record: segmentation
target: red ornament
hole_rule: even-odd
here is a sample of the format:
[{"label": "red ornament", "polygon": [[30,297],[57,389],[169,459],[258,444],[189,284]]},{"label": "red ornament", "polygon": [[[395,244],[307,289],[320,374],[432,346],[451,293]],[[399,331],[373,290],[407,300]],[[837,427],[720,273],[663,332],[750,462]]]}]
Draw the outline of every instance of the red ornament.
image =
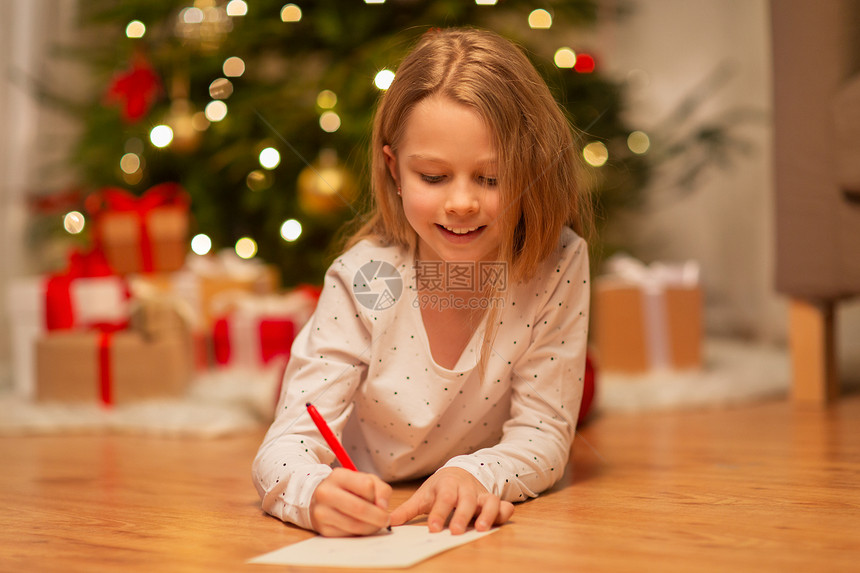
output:
[{"label": "red ornament", "polygon": [[159,79],[144,56],[137,53],[133,58],[132,64],[130,69],[116,76],[111,83],[106,94],[106,102],[111,103],[120,102],[122,106],[122,113],[124,121],[131,123],[137,122],[147,114],[154,102],[160,90],[161,85]]},{"label": "red ornament", "polygon": [[585,53],[580,53],[582,54],[577,54],[575,63],[574,68],[576,72],[583,73],[592,73],[595,69],[595,62],[594,58],[590,55]]}]

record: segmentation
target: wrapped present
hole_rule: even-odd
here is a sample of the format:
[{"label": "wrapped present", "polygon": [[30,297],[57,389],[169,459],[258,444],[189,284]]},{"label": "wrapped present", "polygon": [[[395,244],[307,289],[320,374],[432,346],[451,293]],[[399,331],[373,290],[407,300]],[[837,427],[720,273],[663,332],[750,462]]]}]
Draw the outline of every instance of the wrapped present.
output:
[{"label": "wrapped present", "polygon": [[113,332],[93,330],[89,331],[62,331],[47,333],[40,337],[36,346],[36,399],[40,401],[85,402],[99,401],[107,406],[152,398],[184,395],[190,378],[190,350],[185,337],[170,337],[148,340],[139,332],[131,330]]},{"label": "wrapped present", "polygon": [[168,294],[186,303],[192,312],[195,329],[210,331],[216,314],[222,315],[232,300],[251,294],[271,294],[277,290],[280,283],[278,270],[257,260],[242,260],[231,251],[224,251],[215,256],[188,255],[187,262],[181,270],[171,273],[161,273],[130,276],[131,289],[135,296],[149,297],[152,292]]},{"label": "wrapped present", "polygon": [[193,342],[189,322],[181,306],[168,299],[134,300],[128,329],[122,330],[102,327],[88,330],[49,331],[39,336],[36,345],[36,399],[42,401],[101,401],[105,406],[151,398],[177,396],[184,393],[190,380],[193,360]]},{"label": "wrapped present", "polygon": [[117,274],[161,272],[177,271],[184,263],[187,251],[187,239],[189,223],[189,199],[178,183],[164,183],[151,188],[140,197],[136,197],[126,191],[116,188],[107,188],[88,198],[87,207],[94,217],[94,237],[99,248],[104,252],[111,267]]},{"label": "wrapped present", "polygon": [[72,251],[69,255],[67,268],[53,275],[12,279],[8,289],[8,302],[12,340],[12,372],[16,393],[26,398],[34,397],[35,385],[33,367],[35,359],[33,350],[36,339],[46,331],[95,328],[122,329],[128,324],[130,315],[129,288],[127,282],[121,277],[110,274],[110,270],[100,253],[96,250],[87,252]]},{"label": "wrapped present", "polygon": [[293,340],[298,331],[310,317],[316,304],[317,298],[312,289],[300,288],[286,294],[263,296],[247,296],[234,300],[228,313],[216,320],[213,329],[214,358],[217,365],[247,368],[261,368],[277,358],[288,360]]},{"label": "wrapped present", "polygon": [[608,272],[595,281],[593,313],[595,336],[594,341],[601,368],[608,372],[640,373],[656,369],[682,369],[695,368],[701,366],[702,324],[702,295],[700,286],[698,265],[692,261],[675,265],[658,263],[648,266],[627,256],[610,258],[606,266]]}]

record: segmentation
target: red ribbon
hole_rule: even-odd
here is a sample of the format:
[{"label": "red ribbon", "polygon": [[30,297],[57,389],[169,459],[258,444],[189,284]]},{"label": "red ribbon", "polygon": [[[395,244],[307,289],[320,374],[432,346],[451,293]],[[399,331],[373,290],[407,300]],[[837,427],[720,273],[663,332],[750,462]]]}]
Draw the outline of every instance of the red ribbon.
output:
[{"label": "red ribbon", "polygon": [[101,330],[99,334],[98,363],[100,397],[103,404],[110,407],[113,403],[113,386],[111,356],[111,349],[113,332],[108,330]]},{"label": "red ribbon", "polygon": [[229,324],[227,319],[222,317],[216,320],[213,326],[213,351],[216,364],[223,366],[230,362],[231,350],[229,336]]},{"label": "red ribbon", "polygon": [[[113,274],[102,252],[96,248],[88,251],[73,250],[69,253],[67,267],[62,271],[49,276],[46,284],[45,295],[45,326],[47,330],[69,329],[76,326],[73,304],[70,291],[72,282],[77,278],[106,277]],[[127,284],[125,296],[129,296]],[[103,325],[111,328],[116,325]]]},{"label": "red ribbon", "polygon": [[[143,272],[151,272],[155,269],[152,248],[147,219],[150,211],[156,208],[173,206],[188,209],[190,199],[178,183],[167,182],[155,186],[146,191],[142,196],[138,197],[123,189],[112,187],[102,189],[99,193],[89,196],[86,201],[87,209],[97,220],[106,213],[115,212],[131,212],[136,213],[139,227],[139,247]],[[104,240],[100,226],[96,225],[96,238],[97,244],[102,245]]]}]

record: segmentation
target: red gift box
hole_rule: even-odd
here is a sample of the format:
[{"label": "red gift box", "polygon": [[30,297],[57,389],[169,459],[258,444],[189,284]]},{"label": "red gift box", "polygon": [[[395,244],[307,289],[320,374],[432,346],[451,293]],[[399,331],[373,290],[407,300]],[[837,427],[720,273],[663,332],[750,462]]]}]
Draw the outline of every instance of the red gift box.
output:
[{"label": "red gift box", "polygon": [[189,198],[181,187],[174,183],[164,183],[153,187],[139,197],[119,188],[107,188],[87,198],[87,207],[95,219],[94,235],[98,248],[103,251],[111,268],[118,274],[162,272],[176,271],[184,265],[187,248]]}]

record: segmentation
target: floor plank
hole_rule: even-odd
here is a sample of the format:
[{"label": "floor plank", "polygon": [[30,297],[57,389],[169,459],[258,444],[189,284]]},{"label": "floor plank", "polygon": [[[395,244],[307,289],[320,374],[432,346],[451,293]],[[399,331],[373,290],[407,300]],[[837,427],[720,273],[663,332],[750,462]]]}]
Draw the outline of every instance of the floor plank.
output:
[{"label": "floor plank", "polygon": [[[414,571],[470,571],[576,570],[597,571],[856,570],[860,549],[860,395],[849,395],[824,409],[777,401],[726,409],[597,417],[582,429],[574,447],[574,458],[561,482],[547,494],[518,506],[513,521],[499,532],[419,564]],[[250,479],[250,465],[263,431],[214,440],[159,438],[111,434],[0,438],[0,571],[264,571],[270,566],[245,564],[250,558],[312,535],[263,515]],[[416,484],[398,485],[394,502],[404,501]]]}]

